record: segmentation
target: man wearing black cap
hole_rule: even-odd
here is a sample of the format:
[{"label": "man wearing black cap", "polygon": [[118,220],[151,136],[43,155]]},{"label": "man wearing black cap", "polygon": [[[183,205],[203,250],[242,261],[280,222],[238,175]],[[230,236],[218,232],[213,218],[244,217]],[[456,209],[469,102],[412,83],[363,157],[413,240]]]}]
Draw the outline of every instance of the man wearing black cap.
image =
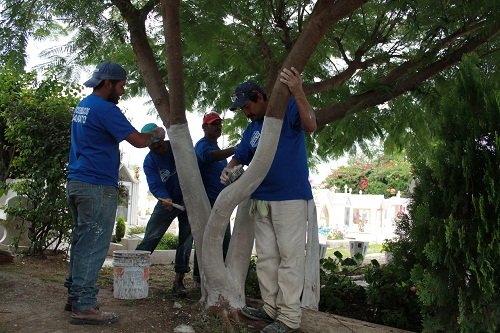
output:
[{"label": "man wearing black cap", "polygon": [[[293,67],[289,69],[284,68],[280,74],[280,81],[288,86],[291,96],[283,121],[279,142],[273,162],[267,175],[259,186],[251,196],[252,202],[251,212],[255,220],[255,237],[257,256],[257,273],[264,306],[260,308],[243,307],[241,313],[252,319],[270,322],[261,332],[266,333],[281,333],[292,332],[300,327],[301,317],[300,298],[303,288],[305,264],[305,242],[307,214],[307,201],[313,198],[309,180],[304,133],[316,130],[316,119],[303,90],[299,72]],[[262,88],[253,82],[244,82],[235,89],[231,110],[241,109],[251,122],[246,129],[232,159],[221,174],[221,182],[226,183],[230,182],[232,170],[239,164],[248,165],[254,156],[260,137],[267,106],[267,97]]]},{"label": "man wearing black cap", "polygon": [[[137,246],[136,250],[143,250],[153,252],[169,227],[174,219],[177,218],[179,231],[178,240],[178,244],[176,250],[174,269],[176,273],[173,283],[173,291],[183,295],[186,291],[184,284],[184,275],[190,271],[189,263],[192,247],[193,240],[187,214],[183,206],[183,197],[180,186],[173,153],[169,140],[155,140],[150,146],[150,151],[145,157],[143,166],[150,192],[158,199],[158,201],[147,224],[144,237],[140,244]],[[158,126],[153,123],[147,123],[141,130],[142,133],[149,133],[155,131]]]},{"label": "man wearing black cap", "polygon": [[117,321],[118,317],[115,313],[101,311],[97,304],[98,287],[96,285],[98,275],[108,251],[116,214],[118,193],[118,181],[120,161],[119,142],[126,140],[137,148],[148,147],[154,140],[165,138],[165,131],[161,128],[151,133],[139,133],[130,123],[117,106],[120,96],[125,93],[126,72],[120,65],[110,62],[103,62],[97,66],[91,78],[83,84],[94,89],[92,94],[84,98],[74,109],[71,127],[71,144],[69,158],[67,181],[67,199],[73,219],[73,225],[70,254],[69,272],[64,284],[69,293],[65,310],[72,311],[70,323],[75,324],[109,324]]},{"label": "man wearing black cap", "polygon": [[[221,149],[218,145],[217,140],[222,134],[222,124],[223,120],[217,112],[210,112],[204,115],[202,123],[202,128],[204,132],[204,137],[197,142],[195,146],[195,151],[203,183],[211,206],[213,206],[219,194],[225,187],[220,181],[220,175],[222,171],[227,165],[227,158],[233,155],[236,147],[232,147]],[[226,257],[231,237],[230,225],[228,225],[225,232],[223,243],[223,257]],[[199,282],[199,275],[196,256],[193,273],[194,279]]]}]

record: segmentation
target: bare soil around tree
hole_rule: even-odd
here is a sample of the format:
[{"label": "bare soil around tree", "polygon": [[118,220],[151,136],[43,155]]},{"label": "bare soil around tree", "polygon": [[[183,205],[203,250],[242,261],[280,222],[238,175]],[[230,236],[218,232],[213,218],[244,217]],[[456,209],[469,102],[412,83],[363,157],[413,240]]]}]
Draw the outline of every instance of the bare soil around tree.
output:
[{"label": "bare soil around tree", "polygon": [[[184,297],[174,294],[171,289],[174,273],[173,265],[154,265],[150,267],[150,276],[149,297],[130,301],[113,298],[113,266],[105,266],[101,271],[99,281],[100,290],[98,298],[102,310],[116,312],[120,317],[118,322],[108,326],[73,325],[69,323],[71,313],[63,310],[68,292],[63,286],[68,264],[63,255],[43,258],[23,256],[17,256],[13,263],[0,264],[0,333],[28,332],[39,333],[47,332],[56,333],[70,332],[74,333],[85,332],[128,332],[132,333],[151,332],[174,332],[175,328],[181,325],[189,325],[197,332],[223,332],[223,321],[215,317],[206,315],[199,303],[200,296],[199,289],[191,277],[187,276],[185,282],[188,292]],[[265,324],[240,318],[239,322],[233,323],[236,332],[258,332]]]}]

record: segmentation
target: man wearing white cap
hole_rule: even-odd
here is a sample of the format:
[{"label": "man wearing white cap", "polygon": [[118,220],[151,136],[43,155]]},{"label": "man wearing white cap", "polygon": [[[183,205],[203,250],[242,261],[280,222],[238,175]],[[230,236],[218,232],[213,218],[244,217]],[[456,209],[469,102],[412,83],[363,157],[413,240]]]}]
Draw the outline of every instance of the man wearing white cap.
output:
[{"label": "man wearing white cap", "polygon": [[69,157],[67,181],[67,199],[73,219],[73,226],[70,253],[69,272],[64,284],[68,291],[68,299],[65,306],[65,311],[72,311],[70,324],[109,324],[117,321],[118,317],[115,313],[101,311],[97,304],[97,295],[99,290],[96,284],[99,272],[103,264],[109,248],[117,207],[120,158],[119,143],[124,140],[138,148],[147,147],[155,140],[165,138],[165,131],[161,129],[148,133],[139,133],[130,123],[117,106],[119,99],[125,92],[126,72],[120,65],[108,61],[99,64],[88,81],[83,85],[93,88],[93,93],[81,100],[74,110],[71,127],[71,144]]}]

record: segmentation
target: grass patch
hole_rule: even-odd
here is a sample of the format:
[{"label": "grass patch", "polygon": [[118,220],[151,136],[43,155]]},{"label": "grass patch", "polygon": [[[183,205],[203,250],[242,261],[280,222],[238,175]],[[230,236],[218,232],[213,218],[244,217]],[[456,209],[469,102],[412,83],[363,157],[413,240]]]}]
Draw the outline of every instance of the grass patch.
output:
[{"label": "grass patch", "polygon": [[53,282],[61,284],[65,283],[64,282],[66,277],[66,273],[64,272],[42,272],[39,277],[43,282]]},{"label": "grass patch", "polygon": [[105,266],[103,267],[102,267],[99,275],[98,282],[99,286],[103,287],[112,286],[113,284],[113,279],[114,267],[109,266]]},{"label": "grass patch", "polygon": [[340,249],[328,249],[326,252],[326,257],[328,257],[335,258],[334,253],[335,251],[339,251],[342,254],[343,258],[346,258],[350,256],[350,253],[348,249],[342,248],[338,248]]},{"label": "grass patch", "polygon": [[383,252],[382,247],[383,249],[383,245],[382,244],[374,243],[370,243],[367,250],[367,254],[381,253]]},{"label": "grass patch", "polygon": [[145,233],[146,226],[132,226],[128,228],[127,233],[129,235],[133,235]]},{"label": "grass patch", "polygon": [[[327,249],[326,253],[326,257],[329,257],[334,258],[334,251],[338,251],[343,255],[343,259],[344,258],[350,257],[350,251],[348,247],[340,247],[342,248],[331,249]],[[383,249],[383,244],[374,243],[370,243],[367,250],[367,254],[372,254],[381,253],[383,252],[382,247]]]},{"label": "grass patch", "polygon": [[[199,320],[195,321],[191,324],[195,330],[195,331],[219,333],[223,333],[227,331],[224,325],[222,318],[204,313]],[[241,323],[236,322],[232,321],[232,333],[249,333],[250,331]]]}]

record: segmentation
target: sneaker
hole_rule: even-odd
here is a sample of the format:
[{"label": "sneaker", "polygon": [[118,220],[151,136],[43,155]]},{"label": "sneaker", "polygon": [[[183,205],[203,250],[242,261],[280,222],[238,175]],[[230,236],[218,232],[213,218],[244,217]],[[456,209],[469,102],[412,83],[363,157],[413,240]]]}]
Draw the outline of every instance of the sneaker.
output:
[{"label": "sneaker", "polygon": [[277,320],[265,327],[259,332],[262,333],[285,333],[296,332],[297,330],[298,329],[293,329],[289,327],[280,321]]},{"label": "sneaker", "polygon": [[113,323],[118,320],[118,315],[114,313],[110,312],[104,312],[94,308],[95,309],[89,309],[82,311],[72,311],[70,323],[77,325],[105,325]]},{"label": "sneaker", "polygon": [[253,320],[259,320],[267,322],[272,322],[273,320],[263,309],[262,307],[256,308],[251,307],[247,306],[244,306],[241,310],[241,314],[246,317]]}]

